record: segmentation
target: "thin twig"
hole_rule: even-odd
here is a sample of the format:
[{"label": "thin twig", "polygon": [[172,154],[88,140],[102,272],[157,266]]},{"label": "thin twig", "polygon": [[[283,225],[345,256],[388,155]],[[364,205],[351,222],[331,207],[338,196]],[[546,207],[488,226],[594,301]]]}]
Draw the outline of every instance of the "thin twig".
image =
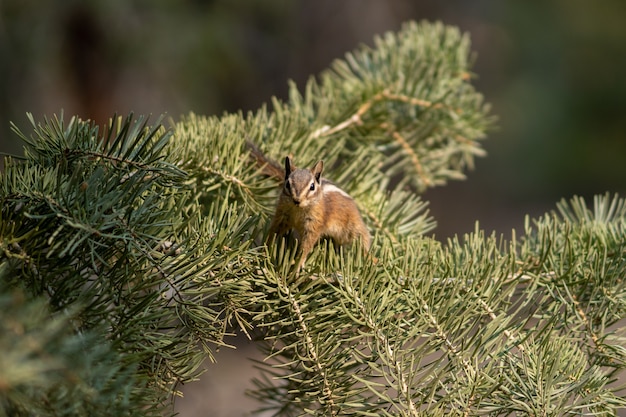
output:
[{"label": "thin twig", "polygon": [[329,136],[354,125],[358,125],[362,124],[362,116],[369,111],[374,104],[385,100],[398,101],[421,107],[427,108],[440,109],[445,108],[459,113],[461,109],[454,109],[441,103],[436,103],[423,99],[392,93],[386,89],[375,95],[369,100],[363,103],[355,113],[340,123],[332,127],[326,126],[313,132],[311,135],[312,139],[324,136]]},{"label": "thin twig", "polygon": [[386,227],[384,227],[383,223],[380,217],[370,210],[364,210],[360,207],[361,210],[366,213],[367,217],[372,221],[375,229],[384,231],[391,241],[395,244],[399,243],[398,239],[393,232]]},{"label": "thin twig", "polygon": [[453,354],[453,356],[460,360],[463,365],[468,376],[475,374],[476,372],[471,365],[468,360],[460,355],[459,350],[445,333],[442,328],[439,324],[435,316],[430,312],[431,310],[426,302],[423,302],[423,309],[426,313],[427,318],[429,319],[430,325],[436,329],[435,335],[444,342],[447,350]]},{"label": "thin twig", "polygon": [[307,348],[308,354],[311,359],[315,364],[316,368],[323,380],[323,392],[328,404],[332,416],[337,416],[336,407],[333,398],[333,393],[326,375],[326,372],[318,356],[312,339],[299,305],[287,285],[285,283],[283,289],[287,294],[290,303],[291,303],[293,310],[296,314],[299,325],[304,335],[306,348]]},{"label": "thin twig", "polygon": [[605,353],[605,349],[600,342],[600,338],[596,335],[592,328],[591,324],[581,306],[579,301],[575,295],[571,293],[571,297],[577,312],[581,318],[586,328],[587,328],[591,338],[595,346],[600,352]]},{"label": "thin twig", "polygon": [[360,312],[365,319],[366,326],[375,331],[375,335],[379,342],[383,347],[383,351],[389,359],[389,362],[394,364],[395,371],[399,384],[399,390],[405,398],[410,412],[410,415],[417,416],[418,412],[416,406],[411,398],[410,389],[404,372],[400,362],[396,358],[396,354],[384,332],[378,327],[376,320],[371,317],[368,313],[365,306],[352,287],[346,285],[345,287],[349,294],[356,302]]},{"label": "thin twig", "polygon": [[[478,296],[477,299],[492,321],[494,321],[498,318],[492,308],[479,297]],[[506,328],[503,333],[507,338],[510,342],[514,343],[517,348],[523,353],[526,351],[523,345],[517,343],[512,333]]]},{"label": "thin twig", "polygon": [[429,186],[432,185],[432,182],[425,173],[422,165],[417,155],[413,149],[410,145],[404,138],[401,134],[396,131],[392,132],[392,137],[396,140],[409,156],[413,164],[418,175],[422,180],[425,186]]},{"label": "thin twig", "polygon": [[202,170],[209,173],[219,176],[243,189],[248,195],[253,196],[253,194],[250,190],[247,184],[246,185],[243,181],[236,177],[225,173],[222,171],[213,169],[209,167],[203,167]]},{"label": "thin twig", "polygon": [[117,163],[127,164],[133,166],[135,166],[139,168],[148,170],[152,170],[150,166],[146,164],[139,162],[127,159],[105,154],[98,152],[86,150],[70,150],[72,154],[82,154],[96,158],[111,161]]}]

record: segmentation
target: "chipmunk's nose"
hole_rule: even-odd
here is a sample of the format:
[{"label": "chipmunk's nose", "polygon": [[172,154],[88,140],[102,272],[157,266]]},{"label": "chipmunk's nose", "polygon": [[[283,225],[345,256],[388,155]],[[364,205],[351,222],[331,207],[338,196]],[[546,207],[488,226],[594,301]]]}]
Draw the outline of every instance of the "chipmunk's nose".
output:
[{"label": "chipmunk's nose", "polygon": [[299,198],[294,198],[296,197],[292,198],[293,201],[295,205],[300,205],[301,201]]}]

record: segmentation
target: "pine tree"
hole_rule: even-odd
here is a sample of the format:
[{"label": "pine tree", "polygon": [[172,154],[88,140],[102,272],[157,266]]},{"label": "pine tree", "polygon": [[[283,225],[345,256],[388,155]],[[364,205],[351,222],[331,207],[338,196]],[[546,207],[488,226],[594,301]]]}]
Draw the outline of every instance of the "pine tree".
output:
[{"label": "pine tree", "polygon": [[[483,153],[480,142],[494,122],[487,105],[471,83],[469,38],[451,26],[407,23],[400,32],[377,37],[373,48],[362,46],[298,90],[292,83],[288,101],[275,100],[257,112],[210,117],[190,114],[167,129],[142,117],[114,118],[104,129],[77,118],[33,120],[30,135],[13,128],[24,142],[25,156],[7,158],[0,182],[1,216],[0,233],[0,415],[161,415],[171,413],[170,402],[180,385],[199,378],[201,363],[239,331],[246,333],[268,355],[251,396],[277,415],[614,415],[626,406],[621,372],[626,365],[623,321],[626,311],[626,202],[616,196],[597,196],[591,209],[580,198],[560,202],[554,212],[527,222],[521,236],[506,240],[476,232],[441,243],[426,235],[435,225],[419,195],[426,189],[458,178]],[[279,186],[250,161],[246,144],[249,139],[275,160],[291,152],[304,167],[324,158],[327,175],[355,198],[374,237],[370,257],[353,248],[332,249],[318,244],[298,278],[289,270],[294,248],[263,244]]]}]

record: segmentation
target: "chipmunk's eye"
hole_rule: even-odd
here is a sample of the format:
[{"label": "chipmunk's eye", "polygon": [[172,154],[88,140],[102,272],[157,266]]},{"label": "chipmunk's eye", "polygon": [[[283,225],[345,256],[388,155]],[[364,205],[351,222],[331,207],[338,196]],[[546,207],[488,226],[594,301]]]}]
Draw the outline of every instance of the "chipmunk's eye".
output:
[{"label": "chipmunk's eye", "polygon": [[291,187],[290,186],[290,182],[288,181],[285,182],[285,187],[287,191],[290,191]]},{"label": "chipmunk's eye", "polygon": [[310,186],[310,191],[314,191],[315,189],[315,184],[313,181]]}]

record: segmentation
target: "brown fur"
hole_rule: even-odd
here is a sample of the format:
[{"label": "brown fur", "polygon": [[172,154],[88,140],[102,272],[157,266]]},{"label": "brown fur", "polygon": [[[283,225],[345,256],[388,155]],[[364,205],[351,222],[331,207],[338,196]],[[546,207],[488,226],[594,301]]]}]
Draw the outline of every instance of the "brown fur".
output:
[{"label": "brown fur", "polygon": [[267,176],[275,179],[282,182],[284,180],[285,172],[283,168],[275,161],[265,156],[261,150],[253,143],[249,140],[246,140],[246,144],[250,152],[250,157],[254,162],[260,169],[263,174]]},{"label": "brown fur", "polygon": [[285,161],[285,174],[282,192],[278,199],[275,213],[270,226],[269,235],[271,239],[276,235],[280,237],[293,230],[300,242],[299,251],[300,258],[297,268],[297,272],[301,269],[314,246],[320,239],[326,237],[331,239],[338,245],[348,244],[355,240],[360,239],[364,249],[368,250],[370,246],[370,236],[357,207],[353,199],[333,184],[322,179],[323,162],[319,161],[311,170],[294,168],[291,160],[288,156]]}]

